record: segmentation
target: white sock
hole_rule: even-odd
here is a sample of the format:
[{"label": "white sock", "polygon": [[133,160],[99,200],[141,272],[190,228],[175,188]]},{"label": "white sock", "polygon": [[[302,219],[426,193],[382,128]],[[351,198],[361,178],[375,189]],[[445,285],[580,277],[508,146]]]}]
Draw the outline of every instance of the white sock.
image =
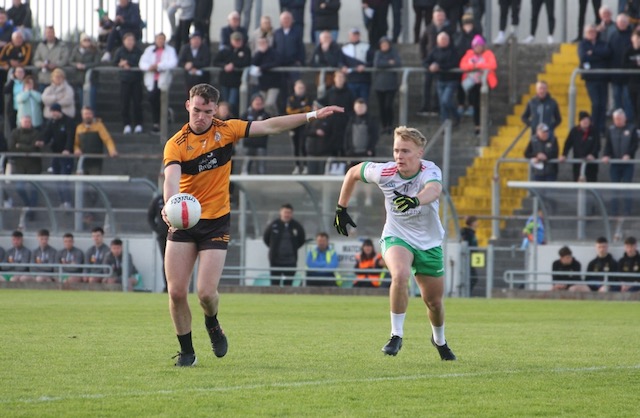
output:
[{"label": "white sock", "polygon": [[443,322],[443,325],[438,327],[431,325],[432,329],[433,336],[435,343],[439,346],[446,344],[445,333],[444,334],[445,327]]},{"label": "white sock", "polygon": [[390,311],[391,321],[391,336],[395,335],[403,338],[403,326],[405,318],[406,313],[397,314]]}]

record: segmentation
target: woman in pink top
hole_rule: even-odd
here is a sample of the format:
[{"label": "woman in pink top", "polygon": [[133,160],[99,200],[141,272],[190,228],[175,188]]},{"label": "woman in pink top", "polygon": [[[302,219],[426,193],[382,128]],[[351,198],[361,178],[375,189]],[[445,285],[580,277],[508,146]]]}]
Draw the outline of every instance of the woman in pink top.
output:
[{"label": "woman in pink top", "polygon": [[481,35],[476,35],[472,41],[471,47],[462,58],[460,62],[460,67],[464,72],[462,80],[462,87],[467,93],[470,103],[473,107],[474,111],[474,118],[475,130],[476,136],[480,131],[480,111],[479,107],[480,101],[480,91],[482,83],[482,76],[483,70],[489,70],[487,81],[490,89],[496,88],[498,82],[496,74],[497,63],[493,52],[486,48],[486,43],[484,39]]}]

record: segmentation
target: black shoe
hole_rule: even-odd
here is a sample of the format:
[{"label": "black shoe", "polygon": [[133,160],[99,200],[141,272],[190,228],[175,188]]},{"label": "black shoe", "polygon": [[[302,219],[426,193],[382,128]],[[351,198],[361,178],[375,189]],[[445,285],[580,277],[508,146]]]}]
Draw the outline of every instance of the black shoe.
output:
[{"label": "black shoe", "polygon": [[437,349],[442,360],[452,361],[457,359],[455,355],[448,346],[446,341],[444,345],[440,346],[437,345],[432,334],[431,341],[432,345]]},{"label": "black shoe", "polygon": [[227,352],[228,348],[228,344],[227,339],[222,329],[219,324],[213,328],[208,330],[210,338],[213,351],[216,357],[220,358],[225,356]]},{"label": "black shoe", "polygon": [[396,336],[398,335],[393,335],[382,349],[382,350],[386,355],[390,355],[395,356],[397,355],[402,346],[402,337]]},{"label": "black shoe", "polygon": [[178,358],[175,364],[176,367],[188,367],[195,366],[197,363],[197,358],[195,354],[196,353],[192,353],[188,354],[182,352],[178,352],[173,358]]}]

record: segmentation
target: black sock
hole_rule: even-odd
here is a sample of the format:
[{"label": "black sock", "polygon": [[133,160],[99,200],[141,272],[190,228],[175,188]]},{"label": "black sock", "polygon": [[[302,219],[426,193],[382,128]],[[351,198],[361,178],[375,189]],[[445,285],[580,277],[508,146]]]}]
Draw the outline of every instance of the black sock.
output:
[{"label": "black sock", "polygon": [[212,329],[219,325],[219,323],[217,319],[217,314],[216,314],[212,316],[207,316],[205,313],[205,325],[208,330]]},{"label": "black sock", "polygon": [[181,348],[181,352],[187,354],[194,354],[194,349],[192,343],[192,334],[190,331],[189,333],[182,335],[177,335]]}]

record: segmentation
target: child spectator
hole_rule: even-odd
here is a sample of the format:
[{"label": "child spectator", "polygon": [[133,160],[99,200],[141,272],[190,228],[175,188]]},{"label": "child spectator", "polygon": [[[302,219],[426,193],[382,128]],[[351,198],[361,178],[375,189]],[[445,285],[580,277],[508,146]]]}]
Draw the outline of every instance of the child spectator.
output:
[{"label": "child spectator", "polygon": [[[311,102],[310,98],[306,92],[306,84],[301,80],[297,80],[294,85],[294,93],[288,98],[286,108],[286,114],[291,114],[308,113],[311,109]],[[305,134],[308,126],[302,125],[290,131],[293,148],[294,157],[306,157],[307,153],[305,143]],[[300,160],[295,160],[296,165],[292,173],[293,175],[302,174],[308,174],[307,163]]]},{"label": "child spectator", "polygon": [[[526,249],[535,239],[538,245],[545,244],[545,234],[543,218],[543,214],[542,210],[538,210],[538,215],[536,220],[533,215],[528,218],[522,231],[523,239],[521,246],[521,249]],[[537,232],[533,232],[536,230],[537,228]]]}]

